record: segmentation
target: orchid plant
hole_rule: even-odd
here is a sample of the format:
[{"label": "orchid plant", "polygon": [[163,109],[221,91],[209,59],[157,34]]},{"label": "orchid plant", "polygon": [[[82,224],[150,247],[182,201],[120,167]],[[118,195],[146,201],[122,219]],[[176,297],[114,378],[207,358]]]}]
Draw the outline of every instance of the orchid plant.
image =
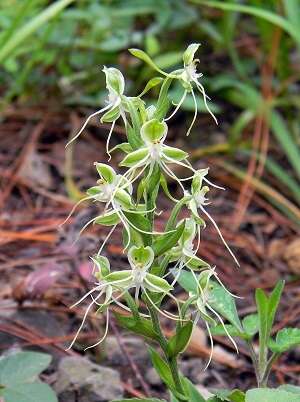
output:
[{"label": "orchid plant", "polygon": [[[101,343],[108,333],[110,312],[113,311],[120,325],[135,333],[142,335],[149,344],[156,343],[161,347],[162,355],[150,347],[150,354],[154,366],[171,393],[174,401],[190,401],[190,383],[178,372],[177,357],[188,345],[193,328],[201,320],[207,329],[213,351],[212,327],[221,325],[231,342],[236,345],[226,326],[225,320],[241,331],[241,325],[232,309],[232,296],[218,277],[216,269],[197,255],[201,252],[200,234],[206,225],[205,221],[212,223],[221,240],[237,264],[237,259],[223,237],[216,222],[206,209],[210,201],[207,196],[211,186],[222,189],[208,179],[208,169],[194,169],[190,163],[188,153],[167,144],[168,122],[177,112],[188,94],[192,95],[195,105],[194,117],[187,131],[187,136],[193,127],[197,114],[195,88],[199,91],[209,114],[216,120],[208,105],[208,98],[200,79],[202,75],[197,72],[198,59],[193,58],[200,44],[190,44],[183,55],[183,67],[170,73],[164,72],[142,50],[130,49],[132,54],[150,65],[159,75],[150,80],[141,94],[135,97],[124,96],[125,81],[121,72],[115,68],[103,68],[108,92],[107,105],[89,116],[79,132],[71,141],[77,138],[83,131],[92,117],[102,114],[101,121],[112,123],[105,148],[110,159],[112,153],[118,150],[124,154],[118,172],[103,161],[94,163],[100,178],[95,185],[87,190],[87,195],[82,201],[91,200],[95,203],[103,206],[102,211],[84,226],[95,224],[110,228],[96,255],[91,257],[94,265],[95,286],[74,305],[89,300],[82,323],[70,347],[74,345],[89,313],[94,308],[106,317],[106,328],[102,337],[93,347]],[[121,270],[114,267],[104,255],[104,247],[117,226],[122,224],[124,252],[128,259],[129,269]],[[175,204],[162,232],[156,229],[156,216],[160,214],[158,207],[160,189]],[[121,118],[124,124],[127,140],[111,149],[110,141],[116,121]],[[183,93],[180,101],[169,115],[171,105],[168,96],[169,90],[176,80],[182,85]],[[163,332],[160,316],[175,323],[174,335],[168,340]],[[144,97],[153,87],[160,87],[157,103],[151,104]],[[173,289],[181,285],[187,291],[185,300],[177,298]],[[172,179],[178,186],[179,194],[176,199],[167,186]],[[176,311],[166,311],[163,307],[167,299],[172,299]],[[116,305],[124,311],[124,315],[115,312]]]}]

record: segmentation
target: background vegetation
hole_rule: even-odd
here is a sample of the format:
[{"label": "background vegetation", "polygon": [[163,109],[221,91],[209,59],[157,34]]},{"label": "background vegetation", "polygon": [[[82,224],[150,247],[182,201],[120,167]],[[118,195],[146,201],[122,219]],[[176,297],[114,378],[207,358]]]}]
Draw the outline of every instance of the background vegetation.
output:
[{"label": "background vegetation", "polygon": [[[141,88],[149,76],[149,69],[132,58],[126,49],[133,46],[145,49],[162,69],[174,68],[180,61],[181,52],[189,42],[201,42],[200,57],[200,69],[204,74],[204,82],[213,101],[214,112],[218,113],[222,130],[227,133],[224,140],[209,147],[210,140],[205,133],[205,148],[195,153],[228,153],[233,157],[222,167],[244,181],[240,196],[243,207],[237,220],[238,224],[248,204],[253,187],[296,223],[300,223],[300,189],[299,185],[300,167],[299,79],[300,69],[299,49],[300,45],[300,9],[298,0],[253,0],[246,2],[239,1],[163,0],[106,0],[100,2],[95,0],[60,0],[53,2],[45,0],[3,0],[1,4],[0,29],[0,77],[3,109],[13,101],[19,103],[31,103],[46,102],[55,108],[82,106],[96,108],[103,103],[104,77],[100,70],[103,65],[118,65],[132,78],[128,92],[135,93]],[[191,99],[187,99],[184,106],[188,112],[192,107]],[[173,100],[179,99],[181,93],[173,90]],[[268,172],[268,180],[262,179],[264,169]],[[204,111],[202,101],[198,99],[199,110]],[[198,141],[195,128],[194,141]]]}]

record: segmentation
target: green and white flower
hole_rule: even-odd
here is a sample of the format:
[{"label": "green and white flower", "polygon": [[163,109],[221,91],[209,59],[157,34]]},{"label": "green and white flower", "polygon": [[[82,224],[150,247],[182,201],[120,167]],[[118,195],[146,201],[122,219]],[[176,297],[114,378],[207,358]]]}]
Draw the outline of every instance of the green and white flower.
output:
[{"label": "green and white flower", "polygon": [[209,365],[212,358],[214,346],[213,339],[211,333],[210,326],[216,326],[218,322],[222,325],[226,334],[232,343],[238,354],[238,348],[235,341],[229,333],[220,314],[214,309],[211,305],[214,299],[214,297],[212,293],[213,287],[211,280],[211,278],[216,278],[221,285],[227,290],[217,276],[215,268],[211,268],[201,272],[197,277],[193,271],[194,278],[197,285],[195,292],[190,292],[189,296],[191,301],[191,306],[195,307],[195,323],[202,319],[207,329],[209,335],[211,346],[211,353],[207,364],[205,370]]},{"label": "green and white flower", "polygon": [[[109,312],[109,307],[113,302],[128,311],[128,308],[118,300],[131,289],[135,289],[135,301],[139,306],[139,295],[142,290],[149,299],[148,292],[168,294],[174,288],[166,280],[149,273],[149,269],[153,263],[154,257],[154,253],[151,247],[140,247],[132,246],[128,252],[128,259],[131,269],[111,272],[109,260],[103,256],[99,256],[91,257],[97,270],[93,273],[97,280],[96,285],[71,307],[77,306],[89,297],[91,297],[92,301],[87,308],[80,326],[69,348],[72,348],[77,338],[85,323],[87,317],[93,306],[96,305],[99,312],[106,312],[106,329],[103,337],[95,344],[88,347],[87,349],[99,345],[106,337],[108,328]],[[162,314],[167,315],[157,308],[156,307]]]},{"label": "green and white flower", "polygon": [[191,197],[187,204],[188,208],[191,210],[193,217],[198,225],[202,225],[203,221],[198,212],[199,209],[211,222],[215,228],[223,243],[231,255],[238,266],[239,266],[239,262],[225,240],[218,226],[215,221],[212,217],[207,211],[205,207],[210,204],[209,200],[206,195],[210,190],[208,186],[202,184],[204,180],[214,187],[221,188],[217,186],[212,183],[205,177],[208,173],[208,169],[202,169],[195,172],[192,182],[191,189]]},{"label": "green and white flower", "polygon": [[[208,263],[198,257],[197,254],[200,244],[200,225],[197,225],[193,218],[186,218],[185,221],[185,227],[182,235],[179,240],[177,245],[170,250],[170,262],[176,262],[175,266],[171,270],[174,276],[174,281],[173,279],[172,285],[174,285],[177,281],[183,268],[187,267],[188,269],[196,271],[206,269],[210,267]],[[181,224],[180,221],[177,226]]]},{"label": "green and white flower", "polygon": [[126,118],[125,109],[123,103],[126,99],[125,95],[124,97],[125,82],[124,78],[122,74],[118,69],[111,67],[108,68],[104,66],[103,71],[105,75],[106,79],[106,87],[108,91],[108,98],[106,102],[107,104],[106,106],[88,116],[88,117],[79,131],[67,144],[67,146],[79,137],[86,127],[91,119],[96,116],[105,112],[101,119],[101,123],[112,123],[110,131],[107,138],[106,147],[106,151],[110,157],[109,145],[110,139],[113,132],[114,128],[116,122],[119,118],[121,116],[125,124],[127,123]]},{"label": "green and white flower", "polygon": [[186,152],[174,147],[167,146],[164,142],[166,138],[168,130],[168,127],[166,123],[157,119],[152,119],[144,123],[141,129],[141,137],[144,143],[143,147],[130,153],[121,161],[120,165],[130,168],[126,175],[126,176],[133,171],[134,172],[139,168],[143,168],[139,175],[149,167],[148,177],[151,176],[155,164],[159,165],[163,172],[178,182],[184,191],[184,189],[180,181],[168,166],[168,164],[178,164],[189,168],[189,165],[181,162],[187,159],[188,155]]}]

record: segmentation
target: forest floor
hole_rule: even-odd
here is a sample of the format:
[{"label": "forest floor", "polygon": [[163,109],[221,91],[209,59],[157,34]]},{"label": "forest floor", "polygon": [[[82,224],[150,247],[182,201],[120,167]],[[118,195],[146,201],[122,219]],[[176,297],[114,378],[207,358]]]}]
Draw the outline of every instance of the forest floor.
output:
[{"label": "forest floor", "polygon": [[[84,356],[91,361],[119,372],[125,396],[140,396],[149,393],[165,397],[164,387],[151,369],[146,349],[141,342],[121,329],[111,320],[110,336],[102,345],[84,352],[84,347],[95,342],[104,331],[105,321],[101,315],[90,315],[74,349],[66,350],[73,338],[82,319],[86,306],[69,307],[91,288],[93,281],[89,256],[96,252],[108,232],[103,227],[90,225],[78,239],[79,230],[99,211],[96,205],[82,204],[65,224],[60,227],[75,203],[70,199],[96,182],[93,161],[105,161],[105,139],[108,127],[99,127],[95,122],[72,148],[66,151],[65,146],[69,136],[77,131],[83,120],[76,112],[67,110],[46,111],[42,108],[22,108],[12,107],[6,111],[0,126],[0,272],[0,347],[3,354],[12,348],[42,350],[52,354],[55,359],[45,379],[55,386],[59,362],[66,357]],[[220,165],[226,156],[205,155],[196,162],[197,150],[208,143],[205,138],[201,141],[196,138],[197,128],[187,143],[179,125],[171,127],[171,142],[177,146],[192,149],[197,168],[210,166],[210,173],[214,181],[226,187],[227,191],[212,191],[212,198],[216,199],[209,208],[225,237],[237,256],[241,266],[237,268],[222,244],[213,226],[208,223],[202,237],[199,255],[217,267],[221,279],[232,292],[242,297],[238,299],[239,313],[243,316],[254,311],[254,289],[260,287],[269,291],[281,277],[287,281],[277,319],[275,330],[288,326],[299,326],[300,308],[300,241],[296,226],[258,194],[253,194],[244,213],[238,197],[242,183],[225,171]],[[214,388],[246,388],[255,386],[255,378],[247,350],[242,344],[238,356],[227,339],[215,337],[215,349],[212,361],[207,370],[203,371],[210,353],[210,346],[203,328],[199,325],[186,352],[182,355],[181,370],[195,383],[207,390]],[[300,385],[300,353],[299,349],[282,357],[275,365],[271,380],[271,385],[287,382]],[[121,230],[116,230],[109,242],[105,252],[118,268],[126,267],[121,241]],[[161,197],[159,208],[163,211],[159,218],[158,226],[162,229],[171,207],[170,201]],[[63,391],[60,401],[85,401],[84,397]],[[221,129],[215,129],[210,134],[210,144],[219,143],[224,136]],[[117,129],[113,140],[116,144],[123,136],[122,128]],[[166,334],[172,329],[162,320]],[[113,158],[112,163],[117,165],[119,159]],[[207,124],[207,118],[203,118],[202,126]]]}]

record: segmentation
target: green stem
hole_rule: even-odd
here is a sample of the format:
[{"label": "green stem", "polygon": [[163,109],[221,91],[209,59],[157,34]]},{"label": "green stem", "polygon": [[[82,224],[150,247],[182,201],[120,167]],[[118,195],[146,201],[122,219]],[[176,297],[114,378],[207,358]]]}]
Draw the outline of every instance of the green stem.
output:
[{"label": "green stem", "polygon": [[276,361],[279,356],[279,354],[277,353],[273,353],[271,357],[269,359],[266,365],[263,373],[262,373],[259,385],[259,387],[266,387],[267,385],[268,380],[272,367],[273,363]]},{"label": "green stem", "polygon": [[[184,395],[184,390],[181,383],[179,371],[176,357],[170,357],[168,354],[168,343],[166,338],[162,331],[158,316],[156,309],[152,306],[150,302],[147,302],[147,307],[149,311],[151,318],[154,330],[155,330],[158,336],[158,341],[166,359],[166,361],[169,366],[176,389],[178,393]],[[186,402],[186,400],[181,399],[177,397],[178,402]]]},{"label": "green stem", "polygon": [[248,346],[251,358],[255,373],[256,379],[258,385],[259,387],[260,381],[260,373],[257,356],[253,347],[252,343],[248,340],[247,342],[246,340],[247,346]]}]

